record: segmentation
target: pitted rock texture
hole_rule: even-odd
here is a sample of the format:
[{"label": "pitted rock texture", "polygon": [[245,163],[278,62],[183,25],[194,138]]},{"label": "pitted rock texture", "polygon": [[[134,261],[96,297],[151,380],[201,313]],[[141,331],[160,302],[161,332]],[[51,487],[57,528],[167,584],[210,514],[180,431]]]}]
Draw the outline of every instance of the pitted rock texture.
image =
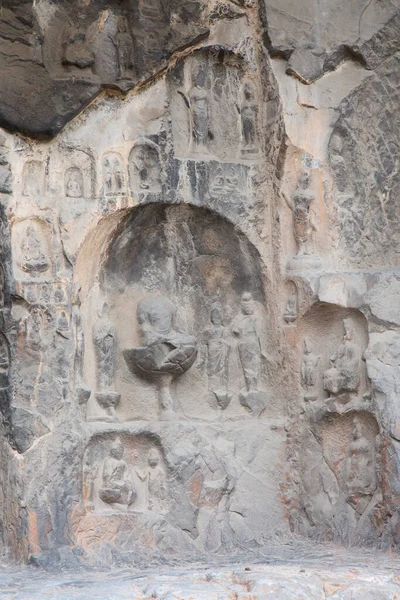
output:
[{"label": "pitted rock texture", "polygon": [[[270,557],[265,564],[248,562],[243,565],[231,564],[225,567],[197,565],[190,569],[181,567],[172,569],[161,568],[156,573],[151,567],[138,572],[115,568],[112,573],[98,572],[94,574],[74,570],[74,561],[62,556],[60,562],[47,565],[48,573],[34,568],[16,569],[2,565],[0,569],[0,587],[3,600],[42,600],[46,598],[61,600],[111,599],[118,600],[251,600],[363,600],[399,600],[400,584],[398,576],[399,562],[388,555],[353,553],[335,550],[331,548],[308,550],[301,546],[295,551],[277,547],[269,549]],[[64,572],[54,573],[61,568]]]},{"label": "pitted rock texture", "polygon": [[[398,110],[399,106],[398,7],[392,1],[356,0],[349,6],[338,0],[323,8],[314,2],[201,0],[67,1],[42,0],[31,3],[4,3],[0,13],[3,65],[0,111],[4,128],[0,136],[0,407],[1,413],[0,540],[14,559],[50,568],[111,568],[162,565],[242,563],[238,575],[190,575],[185,581],[153,576],[136,594],[164,598],[229,596],[244,599],[293,596],[351,598],[364,591],[364,573],[356,583],[316,572],[289,581],[268,571],[246,579],[244,561],[268,560],[273,543],[290,550],[295,539],[387,550],[398,549],[400,540],[399,309]],[[397,581],[386,576],[395,599]]]}]

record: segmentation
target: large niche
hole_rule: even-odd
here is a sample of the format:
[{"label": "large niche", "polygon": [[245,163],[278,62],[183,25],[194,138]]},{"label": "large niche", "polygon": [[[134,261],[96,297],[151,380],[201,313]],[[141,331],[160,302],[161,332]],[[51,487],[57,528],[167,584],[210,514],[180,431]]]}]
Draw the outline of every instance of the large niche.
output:
[{"label": "large niche", "polygon": [[[191,418],[208,420],[280,415],[282,409],[269,393],[268,360],[270,352],[263,275],[257,251],[233,225],[210,211],[189,206],[165,205],[148,205],[126,213],[106,251],[106,258],[94,282],[85,306],[86,315],[84,319],[86,344],[84,378],[88,386],[94,391],[88,405],[88,420],[147,420]],[[161,378],[154,375],[154,365],[150,373],[144,373],[135,358],[138,349],[145,353],[148,365],[148,347],[153,362],[160,358],[154,358],[151,326],[152,312],[171,312],[172,324],[160,352],[168,351],[167,361],[175,361],[177,352],[169,353],[177,338],[179,347],[187,355],[183,367],[175,365],[167,389],[172,405],[163,407]],[[105,349],[103,340],[109,340],[112,348]]]}]

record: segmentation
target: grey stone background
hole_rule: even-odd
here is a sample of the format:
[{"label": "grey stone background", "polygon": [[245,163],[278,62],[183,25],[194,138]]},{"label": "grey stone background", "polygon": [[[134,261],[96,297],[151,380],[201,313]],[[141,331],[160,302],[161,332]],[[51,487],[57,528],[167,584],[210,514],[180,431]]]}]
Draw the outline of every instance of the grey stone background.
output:
[{"label": "grey stone background", "polygon": [[[3,545],[14,559],[48,564],[66,553],[72,562],[94,566],[209,560],[216,555],[258,555],[271,540],[280,545],[301,537],[386,550],[398,547],[399,440],[399,208],[399,6],[390,1],[312,2],[142,0],[122,3],[87,0],[72,3],[43,1],[3,3],[0,14],[0,312],[0,408],[2,413],[0,522]],[[195,337],[199,355],[189,370],[171,382],[175,416],[171,423],[161,417],[156,384],[130,371],[123,353],[142,344],[136,316],[137,304],[146,294],[167,296],[177,306],[176,330]],[[124,440],[126,470],[131,473],[153,446],[159,453],[168,495],[165,512],[150,510],[142,490],[140,509],[99,501],[104,463],[116,438]],[[207,364],[210,315],[216,301],[222,306],[227,365],[229,406],[219,406]],[[243,294],[252,293],[258,350],[253,352],[257,383],[250,391],[234,328],[242,314]],[[94,332],[105,302],[112,347],[100,367]],[[341,389],[331,393],[326,382],[335,352],[344,351]],[[105,390],[117,404],[112,419],[97,398]],[[112,386],[102,390],[102,369],[111,370]],[[312,348],[311,369],[306,373],[304,342]],[[310,175],[310,185],[301,192],[298,181],[304,171]],[[352,346],[343,343],[343,321],[349,325]],[[296,206],[308,201],[307,209],[296,226]],[[203,68],[204,81],[196,87],[195,77]],[[205,128],[200,144],[194,130]]]}]

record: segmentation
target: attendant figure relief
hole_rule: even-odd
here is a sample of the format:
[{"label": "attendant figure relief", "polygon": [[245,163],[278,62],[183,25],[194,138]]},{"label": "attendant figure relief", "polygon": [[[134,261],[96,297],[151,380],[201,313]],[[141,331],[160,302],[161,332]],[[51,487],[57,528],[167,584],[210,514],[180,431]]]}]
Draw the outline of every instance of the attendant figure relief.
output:
[{"label": "attendant figure relief", "polygon": [[367,437],[367,432],[366,425],[358,415],[354,417],[352,433],[352,440],[349,447],[346,465],[346,476],[347,498],[348,503],[353,506],[358,513],[362,514],[367,507],[378,486],[377,477],[377,458],[376,454],[375,441]]},{"label": "attendant figure relief", "polygon": [[206,68],[201,64],[197,69],[192,78],[192,86],[187,95],[180,91],[179,93],[184,99],[189,111],[190,137],[189,152],[195,154],[204,154],[208,153],[208,144],[210,135],[211,117],[211,112],[208,91],[206,87]]},{"label": "attendant figure relief", "polygon": [[221,305],[217,302],[212,305],[211,310],[211,320],[212,326],[204,332],[204,343],[206,347],[207,359],[207,370],[209,390],[213,393],[220,408],[225,409],[230,404],[231,396],[228,391],[228,363],[230,348],[230,332],[228,327],[224,326],[223,321],[223,310]]},{"label": "attendant figure relief", "polygon": [[315,196],[310,187],[310,175],[305,171],[299,178],[297,187],[292,197],[288,197],[284,192],[283,196],[288,206],[292,210],[294,236],[297,246],[297,254],[289,263],[288,268],[293,270],[298,269],[316,267],[320,265],[320,259],[313,254],[312,241],[313,232],[318,231],[312,216],[311,208],[315,200]]},{"label": "attendant figure relief", "polygon": [[129,28],[129,24],[127,18],[121,15],[118,20],[118,29],[116,41],[117,45],[119,68],[119,79],[131,79],[133,74],[134,62],[134,47],[131,33]]},{"label": "attendant figure relief", "polygon": [[98,390],[95,395],[96,399],[100,406],[106,410],[107,417],[111,420],[116,420],[117,416],[115,410],[120,400],[120,394],[114,391],[115,357],[116,341],[115,339],[116,333],[114,325],[108,317],[108,306],[105,302],[93,329],[93,340],[95,351],[97,366],[97,374]]},{"label": "attendant figure relief", "polygon": [[240,401],[243,406],[247,408],[256,416],[260,414],[266,405],[267,398],[266,393],[260,390],[260,384],[262,365],[262,359],[266,357],[260,335],[260,324],[255,311],[255,306],[252,294],[248,292],[243,292],[241,300],[241,311],[234,319],[231,325],[231,330],[233,334],[238,340],[237,347],[239,362],[243,372],[245,382],[246,390],[240,394]]},{"label": "attendant figure relief", "polygon": [[240,110],[241,122],[241,130],[242,146],[241,151],[243,155],[256,154],[258,153],[258,149],[257,145],[258,139],[258,108],[256,95],[255,95],[253,86],[247,81],[244,86],[243,95],[243,102]]},{"label": "attendant figure relief", "polygon": [[146,485],[146,498],[145,502],[148,510],[156,512],[160,514],[165,514],[168,510],[168,487],[167,478],[163,467],[160,462],[160,456],[159,451],[155,448],[150,448],[148,455],[146,468],[142,471],[137,470],[136,472],[138,476]]}]

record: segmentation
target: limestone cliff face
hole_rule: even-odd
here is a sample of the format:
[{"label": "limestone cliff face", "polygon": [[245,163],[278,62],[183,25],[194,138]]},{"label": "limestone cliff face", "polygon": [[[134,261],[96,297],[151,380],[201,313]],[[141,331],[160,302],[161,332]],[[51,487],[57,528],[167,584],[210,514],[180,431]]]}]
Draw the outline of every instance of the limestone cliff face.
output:
[{"label": "limestone cliff face", "polygon": [[0,510],[3,542],[18,559],[83,561],[92,565],[209,559],[221,554],[257,555],[267,543],[305,536],[316,540],[388,548],[398,544],[399,439],[399,250],[399,67],[399,14],[394,2],[335,2],[317,10],[314,2],[140,0],[126,3],[89,0],[73,2],[4,2],[0,18],[1,67],[0,116],[0,404],[3,431]]}]

